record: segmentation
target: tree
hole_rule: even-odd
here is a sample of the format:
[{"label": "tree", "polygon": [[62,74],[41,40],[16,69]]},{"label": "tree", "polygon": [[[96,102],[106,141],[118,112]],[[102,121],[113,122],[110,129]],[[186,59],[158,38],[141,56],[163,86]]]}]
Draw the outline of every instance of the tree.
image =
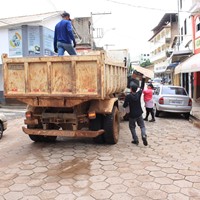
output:
[{"label": "tree", "polygon": [[150,65],[152,65],[152,64],[148,58],[145,62],[141,63],[140,64],[141,67],[146,67]]}]

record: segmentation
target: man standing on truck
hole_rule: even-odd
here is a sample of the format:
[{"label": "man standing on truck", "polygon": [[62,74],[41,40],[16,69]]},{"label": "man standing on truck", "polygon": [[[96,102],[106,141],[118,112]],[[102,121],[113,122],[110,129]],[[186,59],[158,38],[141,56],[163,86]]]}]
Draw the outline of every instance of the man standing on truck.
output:
[{"label": "man standing on truck", "polygon": [[57,23],[55,27],[54,38],[54,51],[60,56],[64,55],[64,52],[67,51],[69,55],[77,55],[77,54],[74,48],[76,47],[76,43],[75,38],[73,34],[73,30],[70,17],[70,14],[64,11],[61,15],[62,19],[59,23]]},{"label": "man standing on truck", "polygon": [[143,75],[141,86],[142,87],[138,89],[138,85],[136,83],[132,83],[130,86],[131,92],[130,94],[126,96],[123,106],[125,108],[129,106],[130,111],[129,114],[129,128],[131,132],[133,140],[132,143],[138,145],[139,143],[138,137],[136,133],[136,123],[137,123],[141,130],[141,134],[143,142],[143,143],[146,147],[148,145],[146,131],[144,121],[142,115],[143,111],[141,105],[141,98],[142,92],[144,88],[145,81],[145,77]]}]

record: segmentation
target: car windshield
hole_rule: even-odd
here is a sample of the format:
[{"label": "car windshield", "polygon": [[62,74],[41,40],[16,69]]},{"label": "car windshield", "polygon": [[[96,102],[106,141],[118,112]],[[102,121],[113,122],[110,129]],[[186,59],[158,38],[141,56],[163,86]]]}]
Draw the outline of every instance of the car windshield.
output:
[{"label": "car windshield", "polygon": [[152,80],[154,81],[153,82],[161,83],[162,79],[156,78]]},{"label": "car windshield", "polygon": [[162,92],[162,94],[177,95],[187,95],[187,94],[184,88],[176,87],[163,87],[162,90],[161,94]]}]

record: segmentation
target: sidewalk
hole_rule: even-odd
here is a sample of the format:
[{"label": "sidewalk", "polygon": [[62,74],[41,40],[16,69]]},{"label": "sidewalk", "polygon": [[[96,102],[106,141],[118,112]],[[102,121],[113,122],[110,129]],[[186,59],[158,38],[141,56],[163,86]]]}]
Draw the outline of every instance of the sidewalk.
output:
[{"label": "sidewalk", "polygon": [[196,126],[200,128],[200,101],[194,101],[193,99],[192,110],[190,114],[191,114],[190,119],[191,122]]}]

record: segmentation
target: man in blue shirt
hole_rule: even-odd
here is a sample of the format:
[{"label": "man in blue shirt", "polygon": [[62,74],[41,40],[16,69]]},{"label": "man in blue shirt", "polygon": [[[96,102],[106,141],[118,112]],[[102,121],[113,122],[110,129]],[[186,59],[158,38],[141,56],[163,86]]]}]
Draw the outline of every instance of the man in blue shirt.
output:
[{"label": "man in blue shirt", "polygon": [[69,55],[77,55],[75,49],[74,49],[76,46],[76,42],[73,34],[73,30],[70,17],[70,14],[64,11],[61,15],[62,19],[60,22],[56,24],[55,28],[54,37],[54,51],[60,56],[64,55],[64,52],[67,51]]}]

